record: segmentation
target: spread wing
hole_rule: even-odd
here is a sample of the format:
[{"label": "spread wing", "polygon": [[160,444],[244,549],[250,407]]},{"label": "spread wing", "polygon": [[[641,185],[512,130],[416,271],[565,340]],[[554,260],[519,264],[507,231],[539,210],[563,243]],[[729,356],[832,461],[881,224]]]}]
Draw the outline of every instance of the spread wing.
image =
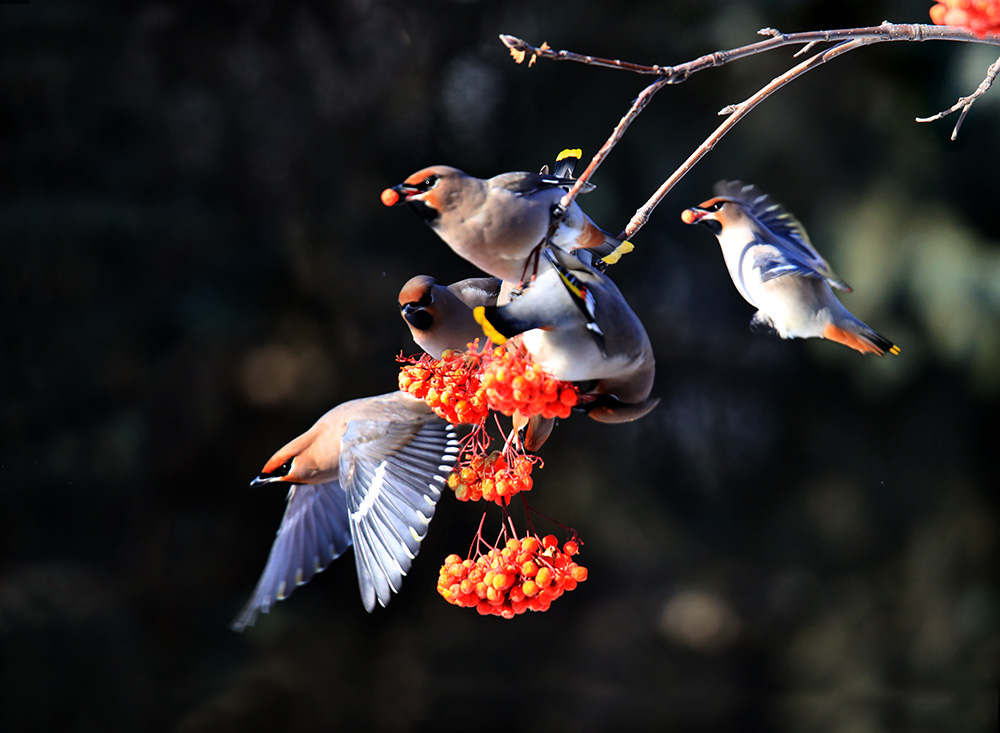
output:
[{"label": "spread wing", "polygon": [[289,596],[296,586],[304,584],[343,553],[352,543],[346,495],[337,481],[318,484],[297,484],[292,486],[288,495],[286,510],[274,541],[263,572],[249,601],[230,627],[239,631],[253,624],[258,612],[269,612],[274,603]]},{"label": "spread wing", "polygon": [[366,609],[372,611],[377,600],[383,607],[390,601],[392,591],[397,593],[431,521],[447,475],[454,465],[458,451],[458,442],[454,428],[438,417],[421,417],[406,421],[364,420],[351,421],[343,438],[339,472],[346,494],[361,596]]}]

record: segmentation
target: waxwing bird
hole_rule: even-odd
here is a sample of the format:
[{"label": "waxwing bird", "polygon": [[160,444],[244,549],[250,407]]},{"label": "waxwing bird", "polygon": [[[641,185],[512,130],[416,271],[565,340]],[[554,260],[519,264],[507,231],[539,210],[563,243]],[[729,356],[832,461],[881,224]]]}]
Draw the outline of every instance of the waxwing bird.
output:
[{"label": "waxwing bird", "polygon": [[[396,186],[383,191],[382,202],[390,206],[407,204],[420,215],[454,252],[490,275],[516,284],[530,277],[538,263],[534,256],[549,233],[554,209],[568,187],[575,183],[574,179],[528,172],[509,172],[487,179],[479,179],[453,167],[436,165],[418,171]],[[624,244],[599,228],[573,201],[549,239],[553,245],[567,252],[579,249],[592,249],[601,256],[614,254]],[[583,190],[594,188],[588,184]]]},{"label": "waxwing bird", "polygon": [[489,336],[497,343],[521,333],[522,343],[534,361],[556,378],[581,384],[581,392],[593,396],[585,407],[592,418],[604,422],[624,422],[642,417],[655,407],[659,400],[649,398],[655,375],[655,362],[651,345],[643,325],[610,278],[571,255],[546,247],[542,253],[548,265],[522,293],[506,305],[477,308],[475,314]]},{"label": "waxwing bird", "polygon": [[424,402],[401,392],[349,401],[327,412],[307,431],[274,454],[251,485],[282,483],[290,485],[286,510],[256,590],[231,627],[238,631],[253,623],[259,611],[269,612],[272,605],[312,578],[353,544],[361,598],[370,613],[377,602],[385,607],[411,566],[432,518],[446,477],[456,461],[459,446],[454,428],[433,413]]},{"label": "waxwing bird", "polygon": [[[408,281],[399,292],[400,313],[406,322],[417,345],[434,358],[439,359],[445,350],[462,350],[477,338],[484,347],[486,342],[482,328],[473,316],[473,308],[480,306],[491,306],[507,302],[509,283],[495,278],[472,278],[460,281],[446,287],[437,284],[431,276],[419,275]],[[539,450],[552,432],[555,420],[535,416],[523,424],[515,420],[515,428],[519,430],[524,447],[533,452]]]},{"label": "waxwing bird", "polygon": [[715,185],[716,196],[682,213],[682,220],[689,224],[702,223],[717,236],[732,282],[746,301],[758,309],[751,321],[752,330],[774,331],[782,338],[823,338],[835,341],[861,352],[879,355],[900,353],[898,347],[852,315],[835,296],[831,288],[850,292],[849,286],[836,276],[811,243],[802,225],[779,205],[753,185],[725,181]]},{"label": "waxwing bird", "polygon": [[485,341],[481,327],[473,318],[473,308],[480,305],[495,305],[500,295],[502,281],[496,278],[472,278],[460,281],[448,286],[437,284],[433,277],[425,275],[419,275],[410,279],[400,291],[398,299],[401,315],[409,328],[414,341],[424,351],[438,360],[446,349],[464,350],[468,344],[478,338],[481,343]]}]

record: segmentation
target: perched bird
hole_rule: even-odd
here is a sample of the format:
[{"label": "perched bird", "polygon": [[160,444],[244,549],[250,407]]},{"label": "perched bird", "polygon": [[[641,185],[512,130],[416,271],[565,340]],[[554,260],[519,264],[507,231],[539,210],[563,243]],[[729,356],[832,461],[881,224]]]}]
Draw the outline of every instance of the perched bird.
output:
[{"label": "perched bird", "polygon": [[502,281],[496,278],[472,278],[460,281],[448,286],[438,285],[432,276],[418,275],[406,282],[400,291],[398,299],[401,315],[409,328],[414,341],[424,351],[438,360],[445,349],[462,350],[471,342],[478,338],[481,342],[485,341],[482,330],[473,317],[473,308],[480,305],[495,305],[500,295]]},{"label": "perched bird", "polygon": [[[483,330],[472,314],[475,307],[507,302],[511,284],[496,278],[471,278],[446,286],[438,285],[432,277],[420,274],[408,281],[400,291],[399,300],[401,315],[406,322],[417,345],[434,358],[439,359],[445,350],[461,350],[478,338],[482,347],[486,345]],[[539,450],[552,432],[554,420],[537,416],[524,421],[515,420],[515,427],[519,432],[524,447],[531,452]]]},{"label": "perched bird", "polygon": [[[554,211],[567,188],[575,183],[574,179],[544,174],[524,172],[509,172],[487,179],[476,178],[452,167],[438,165],[423,169],[411,175],[402,183],[382,192],[382,202],[390,206],[407,204],[417,212],[454,252],[489,274],[515,284],[530,278],[538,266],[537,252],[549,233]],[[573,201],[551,235],[550,240],[554,246],[568,252],[577,249],[590,249],[602,256],[611,256],[626,244],[599,228]],[[593,189],[588,183],[582,191]]]},{"label": "perched bird", "polygon": [[757,187],[736,182],[721,182],[715,186],[716,196],[682,213],[682,220],[687,224],[703,223],[718,239],[733,283],[745,300],[758,309],[751,321],[751,330],[775,331],[782,338],[824,338],[838,342],[863,353],[898,355],[900,348],[849,313],[833,293],[831,287],[850,292],[850,288],[834,274],[827,263],[814,248],[801,224]]},{"label": "perched bird", "polygon": [[533,360],[557,379],[580,383],[581,393],[592,396],[584,407],[591,417],[602,422],[624,422],[642,417],[655,407],[659,400],[649,398],[655,375],[655,360],[649,339],[641,322],[610,278],[576,258],[553,248],[544,248],[542,254],[548,265],[522,293],[506,305],[475,308],[475,314],[489,336],[498,343],[521,333],[522,344]]},{"label": "perched bird", "polygon": [[285,599],[297,586],[305,583],[353,544],[362,602],[370,613],[378,602],[385,607],[394,591],[398,591],[431,521],[445,478],[457,460],[458,442],[454,428],[433,413],[423,401],[399,392],[345,402],[326,413],[309,430],[273,454],[251,486],[273,483],[290,484],[286,510],[255,592],[231,626],[238,631],[253,623],[259,611],[268,612],[275,601]]}]

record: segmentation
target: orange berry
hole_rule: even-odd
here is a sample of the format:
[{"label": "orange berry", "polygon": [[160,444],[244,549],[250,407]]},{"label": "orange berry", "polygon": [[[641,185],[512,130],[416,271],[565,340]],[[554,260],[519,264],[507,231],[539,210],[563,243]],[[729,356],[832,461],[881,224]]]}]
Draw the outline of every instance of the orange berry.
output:
[{"label": "orange berry", "polygon": [[563,405],[571,407],[576,405],[578,401],[578,395],[572,388],[563,388],[560,393],[559,400]]}]

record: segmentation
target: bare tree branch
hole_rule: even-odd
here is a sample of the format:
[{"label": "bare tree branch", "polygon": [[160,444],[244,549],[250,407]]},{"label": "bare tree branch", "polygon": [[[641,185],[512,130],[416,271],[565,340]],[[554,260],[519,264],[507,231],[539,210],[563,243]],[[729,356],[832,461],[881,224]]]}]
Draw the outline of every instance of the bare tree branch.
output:
[{"label": "bare tree branch", "polygon": [[[978,37],[971,32],[957,27],[920,24],[895,24],[885,22],[874,27],[802,32],[786,34],[771,28],[760,29],[757,34],[767,36],[766,40],[733,49],[714,52],[676,66],[644,65],[551,49],[546,42],[538,48],[513,35],[501,35],[500,39],[510,50],[517,64],[528,60],[529,66],[541,58],[629,71],[659,77],[641,92],[574,185],[559,202],[563,214],[583,187],[622,137],[625,131],[646,106],[654,94],[665,85],[682,83],[699,71],[720,66],[742,58],[792,45],[803,45],[793,57],[809,54],[819,44],[834,43],[832,47],[816,53],[773,80],[744,102],[728,106],[719,112],[728,118],[666,180],[648,201],[639,209],[619,236],[621,240],[633,236],[647,221],[654,208],[694,165],[711,150],[726,133],[762,101],[795,78],[851,50],[878,42],[943,40],[1000,45],[1000,37]],[[989,89],[1000,71],[999,58],[976,91],[960,100],[951,108],[920,122],[936,120],[960,110],[960,116],[952,135],[952,140],[972,104]],[[562,216],[558,211],[552,223],[554,228]]]},{"label": "bare tree branch", "polygon": [[937,121],[960,110],[960,114],[951,135],[951,140],[956,140],[960,128],[969,110],[976,100],[988,91],[1000,72],[1000,57],[988,69],[986,76],[977,88],[971,95],[962,97],[951,107],[932,116],[923,118],[915,118],[916,122],[921,123]]},{"label": "bare tree branch", "polygon": [[818,52],[771,81],[748,99],[738,104],[728,106],[719,112],[720,115],[727,115],[727,119],[670,175],[647,202],[639,209],[619,236],[622,240],[632,237],[647,221],[653,210],[667,194],[693,167],[698,161],[714,148],[723,136],[727,133],[755,107],[780,88],[811,70],[839,56],[873,42],[869,39],[856,39],[843,42],[831,48]]},{"label": "bare tree branch", "polygon": [[618,143],[631,123],[646,106],[654,94],[668,82],[661,79],[647,86],[633,102],[630,108],[617,125],[609,138],[594,156],[589,164],[580,175],[575,184],[560,200],[561,211],[565,212],[584,186],[610,152]]},{"label": "bare tree branch", "polygon": [[499,37],[520,64],[525,58],[578,62],[583,64],[629,71],[636,73],[664,77],[672,84],[684,82],[695,72],[720,66],[745,57],[791,45],[806,44],[837,43],[848,40],[872,39],[877,42],[888,41],[910,41],[943,40],[1000,45],[1000,37],[977,37],[971,32],[957,27],[922,24],[894,24],[885,22],[878,26],[824,31],[811,31],[786,34],[769,27],[761,30],[757,34],[767,35],[769,39],[733,49],[714,52],[676,66],[646,65],[585,55],[563,50],[550,49],[547,44],[536,47],[515,36],[503,34]]}]

